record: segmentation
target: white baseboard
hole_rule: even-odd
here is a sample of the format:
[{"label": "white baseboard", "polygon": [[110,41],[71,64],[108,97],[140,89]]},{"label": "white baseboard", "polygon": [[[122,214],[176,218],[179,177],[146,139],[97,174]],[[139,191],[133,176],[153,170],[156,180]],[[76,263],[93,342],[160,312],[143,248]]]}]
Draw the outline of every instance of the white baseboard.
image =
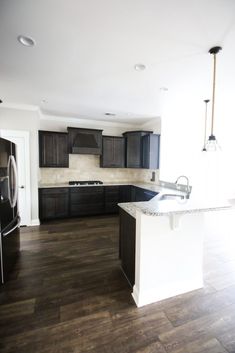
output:
[{"label": "white baseboard", "polygon": [[40,220],[38,219],[32,219],[31,222],[31,226],[36,226],[40,225]]},{"label": "white baseboard", "polygon": [[180,283],[174,285],[171,289],[166,287],[167,288],[154,288],[150,291],[148,291],[142,290],[140,293],[135,284],[134,288],[133,286],[133,291],[132,296],[138,308],[139,307],[140,307],[150,304],[169,298],[189,292],[203,288],[203,281],[200,279],[198,280],[186,283]]}]

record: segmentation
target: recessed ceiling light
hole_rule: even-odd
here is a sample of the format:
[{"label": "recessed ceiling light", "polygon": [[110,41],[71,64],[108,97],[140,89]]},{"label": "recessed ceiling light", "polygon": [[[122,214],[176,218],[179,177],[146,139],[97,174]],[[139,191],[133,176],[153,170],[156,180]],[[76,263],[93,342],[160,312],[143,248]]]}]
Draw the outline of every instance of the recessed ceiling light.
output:
[{"label": "recessed ceiling light", "polygon": [[116,116],[116,114],[115,113],[107,112],[104,114],[107,116]]},{"label": "recessed ceiling light", "polygon": [[32,38],[25,36],[21,35],[20,34],[17,38],[20,43],[25,46],[30,47],[34,46],[35,44],[34,38],[33,40]]},{"label": "recessed ceiling light", "polygon": [[138,71],[143,71],[147,68],[146,67],[144,64],[138,63],[140,64],[136,64],[134,67],[135,70]]},{"label": "recessed ceiling light", "polygon": [[47,101],[46,99],[42,99],[42,101],[40,101],[44,104],[48,102]]}]

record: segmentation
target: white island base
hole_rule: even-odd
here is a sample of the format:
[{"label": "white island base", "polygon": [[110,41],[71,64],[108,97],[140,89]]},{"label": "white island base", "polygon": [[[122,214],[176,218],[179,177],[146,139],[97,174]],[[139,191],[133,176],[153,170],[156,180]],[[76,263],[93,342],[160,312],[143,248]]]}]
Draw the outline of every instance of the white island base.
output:
[{"label": "white island base", "polygon": [[204,212],[166,215],[155,217],[150,215],[146,215],[139,211],[136,211],[136,240],[135,273],[135,282],[132,295],[137,306],[139,307],[203,287],[203,248],[204,232],[205,228],[204,223]]}]

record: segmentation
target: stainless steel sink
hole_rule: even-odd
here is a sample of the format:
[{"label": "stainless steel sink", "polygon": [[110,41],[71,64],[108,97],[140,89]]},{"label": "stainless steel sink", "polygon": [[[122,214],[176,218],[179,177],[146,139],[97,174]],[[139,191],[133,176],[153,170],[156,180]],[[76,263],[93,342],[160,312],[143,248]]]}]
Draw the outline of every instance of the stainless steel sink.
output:
[{"label": "stainless steel sink", "polygon": [[184,195],[176,194],[164,194],[160,196],[159,199],[160,200],[170,200],[183,199],[185,198]]}]

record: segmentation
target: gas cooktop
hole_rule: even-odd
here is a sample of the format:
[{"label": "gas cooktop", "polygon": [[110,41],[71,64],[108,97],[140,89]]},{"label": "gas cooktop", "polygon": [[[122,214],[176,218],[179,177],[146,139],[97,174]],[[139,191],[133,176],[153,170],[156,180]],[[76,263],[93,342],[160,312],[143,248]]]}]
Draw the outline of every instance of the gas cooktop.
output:
[{"label": "gas cooktop", "polygon": [[79,185],[77,186],[82,185],[99,185],[104,183],[101,181],[96,181],[90,180],[88,181],[69,181],[69,185],[76,185],[74,186]]}]

